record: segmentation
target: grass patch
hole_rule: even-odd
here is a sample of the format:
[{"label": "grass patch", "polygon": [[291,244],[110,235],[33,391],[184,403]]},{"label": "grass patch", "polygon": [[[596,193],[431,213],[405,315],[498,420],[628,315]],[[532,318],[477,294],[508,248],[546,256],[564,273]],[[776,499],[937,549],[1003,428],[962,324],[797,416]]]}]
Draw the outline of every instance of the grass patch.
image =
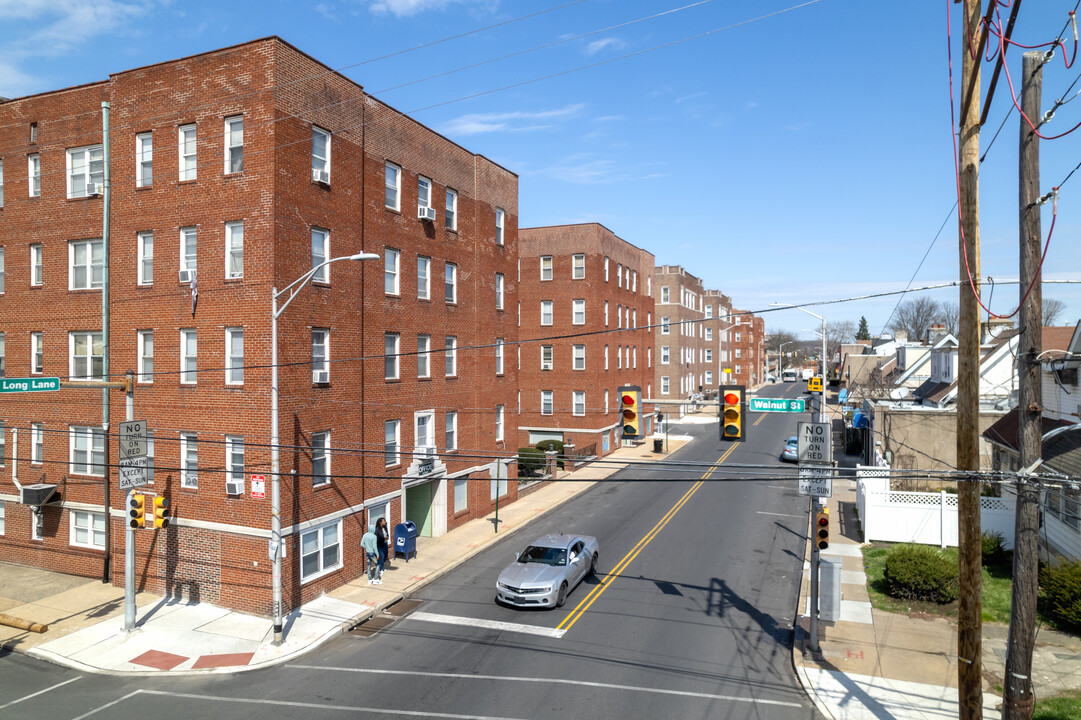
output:
[{"label": "grass patch", "polygon": [[1062,695],[1043,700],[1037,699],[1034,711],[1033,720],[1081,720],[1081,691],[1073,691]]}]

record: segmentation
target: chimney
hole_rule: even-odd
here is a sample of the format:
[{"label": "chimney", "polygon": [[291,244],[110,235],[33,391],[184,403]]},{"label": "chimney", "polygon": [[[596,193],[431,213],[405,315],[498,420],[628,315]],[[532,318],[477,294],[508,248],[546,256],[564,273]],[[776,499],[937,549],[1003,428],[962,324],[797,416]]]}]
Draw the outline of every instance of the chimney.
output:
[{"label": "chimney", "polygon": [[940,339],[947,334],[947,332],[944,324],[940,323],[933,323],[930,327],[927,340],[928,344],[933,345]]},{"label": "chimney", "polygon": [[907,331],[903,330],[896,330],[894,334],[894,339],[900,344],[907,343],[908,338]]},{"label": "chimney", "polygon": [[1004,318],[991,318],[981,324],[981,343],[988,344],[994,341],[1004,333],[1012,329],[1015,326],[1012,320]]}]

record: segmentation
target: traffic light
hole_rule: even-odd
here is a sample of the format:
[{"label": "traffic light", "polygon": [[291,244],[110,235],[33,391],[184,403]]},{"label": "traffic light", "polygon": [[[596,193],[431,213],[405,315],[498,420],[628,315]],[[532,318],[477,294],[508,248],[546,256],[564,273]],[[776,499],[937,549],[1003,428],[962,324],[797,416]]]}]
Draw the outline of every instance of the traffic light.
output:
[{"label": "traffic light", "polygon": [[743,415],[743,406],[744,386],[740,385],[724,386],[721,389],[721,439],[732,441],[746,439],[742,423]]},{"label": "traffic light", "polygon": [[815,526],[815,531],[816,535],[815,540],[816,545],[819,550],[826,550],[829,546],[829,512],[828,507],[823,506],[818,508],[816,515]]},{"label": "traffic light", "polygon": [[153,528],[165,528],[169,526],[168,510],[169,502],[167,498],[160,496],[156,496],[153,502]]},{"label": "traffic light", "polygon": [[620,400],[620,410],[622,415],[623,439],[636,439],[641,437],[640,417],[641,413],[641,389],[637,386],[625,386],[618,389]]},{"label": "traffic light", "polygon": [[141,494],[132,494],[130,501],[129,515],[130,519],[129,523],[131,528],[140,528],[145,527],[145,497]]}]

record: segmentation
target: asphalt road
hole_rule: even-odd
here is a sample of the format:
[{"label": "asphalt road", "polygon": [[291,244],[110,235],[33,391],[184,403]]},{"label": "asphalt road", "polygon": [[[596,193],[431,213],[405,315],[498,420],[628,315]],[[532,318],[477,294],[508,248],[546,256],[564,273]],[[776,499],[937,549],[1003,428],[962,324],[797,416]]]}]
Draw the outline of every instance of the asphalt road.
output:
[{"label": "asphalt road", "polygon": [[[415,596],[421,602],[414,612],[370,637],[346,635],[287,665],[235,675],[189,678],[85,676],[14,654],[0,658],[0,716],[7,718],[152,718],[166,720],[208,716],[231,718],[301,717],[318,720],[361,714],[371,718],[392,717],[526,719],[561,717],[631,720],[638,718],[774,718],[782,720],[820,717],[801,689],[791,664],[792,624],[803,564],[808,502],[797,495],[794,468],[776,460],[785,440],[806,415],[750,414],[745,443],[721,442],[716,424],[674,426],[697,438],[666,462],[628,468],[466,563]],[[564,608],[547,611],[501,607],[494,602],[494,578],[520,548],[537,534],[562,531],[596,535],[602,547],[598,573],[572,592]],[[759,395],[793,397],[802,394],[803,384],[768,385]]]}]

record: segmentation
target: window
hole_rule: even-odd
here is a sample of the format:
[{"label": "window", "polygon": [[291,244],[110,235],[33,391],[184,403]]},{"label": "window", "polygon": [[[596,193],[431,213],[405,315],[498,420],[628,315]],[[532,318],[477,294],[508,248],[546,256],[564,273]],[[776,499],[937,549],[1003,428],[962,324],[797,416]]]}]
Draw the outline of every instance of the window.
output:
[{"label": "window", "polygon": [[448,230],[457,231],[457,226],[456,220],[457,216],[458,192],[450,188],[446,189],[446,197],[445,226]]},{"label": "window", "polygon": [[504,342],[503,338],[497,338],[495,345],[496,375],[504,375]]},{"label": "window", "polygon": [[[180,282],[190,282],[191,277],[194,276],[197,266],[197,227],[184,227],[180,229],[180,259],[179,266],[181,273]],[[189,276],[185,278],[184,271],[188,272]]]},{"label": "window", "polygon": [[609,346],[606,344],[604,347],[604,369],[605,371],[609,370]]},{"label": "window", "polygon": [[400,251],[392,248],[386,248],[385,252],[384,269],[384,294],[399,295],[399,271]]},{"label": "window", "polygon": [[195,384],[197,380],[197,334],[196,329],[181,329],[180,334],[180,384]]},{"label": "window", "polygon": [[572,414],[575,416],[585,416],[585,391],[573,391],[572,396]]},{"label": "window", "polygon": [[30,282],[31,286],[41,286],[43,282],[43,267],[42,246],[39,242],[29,245],[30,253],[30,261],[31,271]]},{"label": "window", "polygon": [[710,320],[713,316],[713,305],[708,305],[704,307],[705,313],[705,318]]},{"label": "window", "polygon": [[670,288],[666,286],[660,288],[660,301],[663,303],[670,303]]},{"label": "window", "polygon": [[225,435],[225,480],[235,483],[239,483],[240,488],[244,489],[244,441],[242,436]]},{"label": "window", "polygon": [[541,370],[553,370],[553,346],[549,345],[541,345]]},{"label": "window", "polygon": [[341,541],[341,520],[301,533],[300,571],[302,584],[340,568],[342,564]]},{"label": "window", "polygon": [[606,415],[610,413],[609,400],[609,392],[606,388],[604,391],[604,412]]},{"label": "window", "polygon": [[43,332],[31,332],[31,351],[30,370],[31,374],[43,374]]},{"label": "window", "polygon": [[572,256],[572,279],[585,279],[585,254],[576,254]]},{"label": "window", "polygon": [[[454,510],[455,514],[463,512],[468,509],[468,478],[454,478]],[[0,526],[0,531],[2,531],[2,526]]]},{"label": "window", "polygon": [[225,223],[226,242],[225,275],[227,279],[237,279],[243,277],[243,244],[244,226],[242,221],[235,221]]},{"label": "window", "polygon": [[385,166],[385,206],[389,209],[400,211],[400,190],[401,168],[395,164],[387,162]]},{"label": "window", "polygon": [[549,390],[541,390],[541,415],[553,415],[553,391]]},{"label": "window", "polygon": [[741,350],[740,348],[736,348],[734,357],[738,359],[741,358]]},{"label": "window", "polygon": [[623,326],[622,317],[623,319],[623,309],[622,305],[617,305],[616,317],[617,323],[617,329],[622,328]]},{"label": "window", "polygon": [[400,463],[400,420],[390,420],[384,422],[385,435],[384,454],[385,466],[392,466]]},{"label": "window", "polygon": [[180,433],[181,488],[196,489],[198,486],[198,457],[197,436],[193,433]]},{"label": "window", "polygon": [[103,476],[104,472],[105,437],[102,428],[71,426],[70,431],[70,472],[73,474]]},{"label": "window", "polygon": [[153,158],[152,133],[143,133],[136,136],[136,160],[137,164],[136,175],[136,187],[147,187],[152,185],[153,181]]},{"label": "window", "polygon": [[705,385],[710,386],[713,384],[713,375],[712,371],[706,371],[704,374],[704,381]]},{"label": "window", "polygon": [[553,279],[553,258],[550,256],[542,256],[540,259],[540,281],[549,281]]},{"label": "window", "polygon": [[573,345],[573,370],[585,370],[585,345]]},{"label": "window", "polygon": [[572,301],[572,308],[573,314],[572,321],[574,325],[585,325],[585,299],[577,299]]},{"label": "window", "polygon": [[69,242],[69,290],[101,288],[102,284],[103,252],[103,244],[100,240],[83,240]]},{"label": "window", "polygon": [[457,449],[457,412],[453,411],[449,411],[445,413],[445,447],[448,452],[453,451]]},{"label": "window", "polygon": [[606,328],[609,324],[609,301],[605,299],[604,304],[604,324]]},{"label": "window", "polygon": [[736,375],[740,375],[742,374],[741,365],[736,363],[735,368],[735,373]]},{"label": "window", "polygon": [[739,332],[735,332],[734,335],[734,339],[736,343],[741,342],[741,333]]},{"label": "window", "polygon": [[137,332],[138,358],[137,357],[138,368],[138,382],[143,383],[152,383],[153,379],[154,365],[153,330],[141,330]]},{"label": "window", "polygon": [[662,346],[660,354],[660,364],[670,364],[670,346]]},{"label": "window", "polygon": [[103,191],[104,179],[104,167],[103,152],[101,144],[82,148],[67,150],[67,197],[71,198],[86,197],[90,195],[99,194]]},{"label": "window", "polygon": [[418,378],[426,378],[430,377],[430,335],[422,334],[417,336],[417,374]]},{"label": "window", "polygon": [[447,336],[445,339],[445,348],[446,376],[451,377],[456,376],[456,356],[457,338],[453,336]]},{"label": "window", "polygon": [[504,405],[497,405],[495,408],[495,438],[496,442],[504,442]]},{"label": "window", "polygon": [[322,383],[329,382],[329,328],[313,328],[311,335],[311,345],[312,383]]},{"label": "window", "polygon": [[610,281],[609,280],[609,259],[606,255],[603,262],[604,280],[606,282]]},{"label": "window", "polygon": [[225,118],[224,157],[224,174],[239,173],[243,171],[243,116]]},{"label": "window", "polygon": [[[501,246],[505,244],[505,238],[504,234],[505,226],[505,214],[504,210],[500,208],[496,208],[495,213],[495,243]],[[0,194],[0,205],[2,205],[2,194]],[[0,171],[2,171],[2,167],[0,167]],[[2,181],[2,177],[0,177],[0,181]],[[2,186],[2,182],[0,182],[0,186]]]},{"label": "window", "polygon": [[704,349],[704,362],[713,362],[713,353],[712,349]]},{"label": "window", "polygon": [[541,302],[541,317],[540,324],[543,326],[551,326],[553,323],[553,301],[545,300]]},{"label": "window", "polygon": [[623,364],[622,360],[623,356],[623,348],[621,345],[617,345],[616,354],[615,352],[617,369],[623,369]]},{"label": "window", "polygon": [[633,275],[632,276],[633,280],[632,291],[636,293],[637,291],[637,279],[638,275],[637,271],[633,271]]},{"label": "window", "polygon": [[704,339],[707,341],[713,341],[713,328],[707,326],[704,330]]},{"label": "window", "polygon": [[311,269],[319,268],[312,277],[312,282],[329,283],[329,265],[323,265],[328,258],[329,248],[329,232],[324,229],[313,227],[311,231]]},{"label": "window", "polygon": [[40,197],[40,157],[38,153],[28,155],[28,175],[29,197]]},{"label": "window", "polygon": [[[496,304],[496,310],[504,310],[504,275],[501,273],[496,273],[495,280]],[[0,270],[2,270],[2,256],[0,256]],[[0,290],[2,290],[2,285],[0,285]]]},{"label": "window", "polygon": [[666,335],[670,334],[670,317],[660,317],[661,325],[661,333]]},{"label": "window", "polygon": [[429,271],[431,262],[429,258],[418,255],[417,266],[417,298],[425,300],[430,299],[430,275]]},{"label": "window", "polygon": [[41,465],[43,462],[43,424],[39,422],[31,422],[31,464]]},{"label": "window", "polygon": [[105,549],[105,525],[104,514],[78,510],[71,510],[71,527],[70,542],[72,546],[84,547],[92,549]]},{"label": "window", "polygon": [[329,431],[312,432],[311,439],[312,477],[312,487],[329,484],[331,480]]},{"label": "window", "polygon": [[457,301],[456,287],[457,271],[457,265],[448,262],[445,266],[445,301],[449,304],[455,304]]},{"label": "window", "polygon": [[384,351],[385,379],[399,379],[399,347],[400,337],[398,333],[390,333],[388,332],[384,334]]},{"label": "window", "polygon": [[670,393],[670,381],[668,376],[661,376],[661,393],[666,395]]},{"label": "window", "polygon": [[1,158],[0,161],[0,207],[3,207],[3,163]]},{"label": "window", "polygon": [[138,263],[137,270],[138,276],[137,281],[139,285],[149,285],[153,283],[153,232],[141,232],[137,234],[137,241]]},{"label": "window", "polygon": [[418,176],[418,209],[423,208],[431,208],[431,195],[432,183],[429,178],[422,176]]},{"label": "window", "polygon": [[179,181],[191,181],[197,179],[196,132],[196,126],[192,124],[178,127],[179,151]]},{"label": "window", "polygon": [[77,380],[104,379],[102,334],[98,332],[71,332],[69,336],[70,348],[70,378]]},{"label": "window", "polygon": [[[313,171],[313,179],[329,183],[330,169],[331,136],[329,132],[313,125],[312,130],[312,152],[311,167]],[[317,176],[316,171],[323,174]]]},{"label": "window", "polygon": [[241,385],[244,381],[244,337],[242,328],[226,328],[225,334],[226,358],[225,380],[227,385]]},{"label": "window", "polygon": [[622,288],[622,274],[623,268],[622,264],[617,264],[616,277],[617,288]]}]

